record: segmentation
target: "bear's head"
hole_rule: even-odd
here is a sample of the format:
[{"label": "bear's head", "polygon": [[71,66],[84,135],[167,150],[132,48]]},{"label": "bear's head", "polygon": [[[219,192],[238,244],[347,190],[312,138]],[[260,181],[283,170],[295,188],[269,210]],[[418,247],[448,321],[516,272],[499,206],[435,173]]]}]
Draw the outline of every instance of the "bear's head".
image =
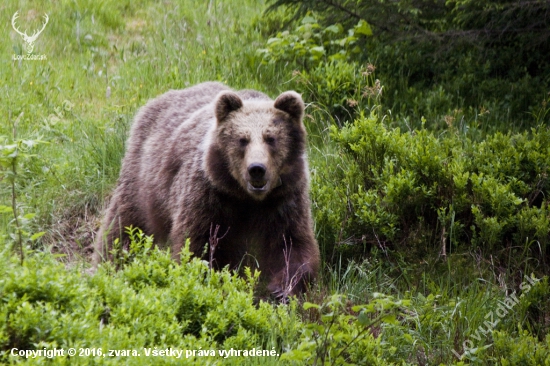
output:
[{"label": "bear's head", "polygon": [[217,97],[215,103],[216,126],[208,148],[207,165],[207,174],[217,188],[230,193],[249,196],[258,201],[265,199],[270,193],[286,183],[287,177],[303,174],[307,168],[304,155],[306,134],[303,124],[304,104],[300,95],[293,91],[283,92],[275,101],[261,98],[246,99],[247,94],[230,91],[223,91]]}]

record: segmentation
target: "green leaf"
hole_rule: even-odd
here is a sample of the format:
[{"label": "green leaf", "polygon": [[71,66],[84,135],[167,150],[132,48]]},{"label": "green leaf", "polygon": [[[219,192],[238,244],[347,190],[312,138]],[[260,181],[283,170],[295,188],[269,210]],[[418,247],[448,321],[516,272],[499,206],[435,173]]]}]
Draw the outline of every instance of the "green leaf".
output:
[{"label": "green leaf", "polygon": [[280,356],[280,360],[298,361],[302,361],[307,359],[311,356],[311,352],[304,351],[298,350],[293,350],[284,353]]},{"label": "green leaf", "polygon": [[366,21],[362,20],[360,20],[358,24],[354,27],[355,33],[362,34],[368,36],[372,36],[373,34],[372,30],[370,26]]},{"label": "green leaf", "polygon": [[276,44],[281,42],[281,39],[276,37],[268,39],[267,44],[268,45]]},{"label": "green leaf", "polygon": [[320,309],[320,306],[316,304],[308,302],[304,302],[303,307],[304,310],[307,310],[311,308]]},{"label": "green leaf", "polygon": [[396,318],[396,315],[394,314],[392,314],[390,315],[385,316],[382,318],[382,322],[389,324],[396,325],[400,324],[399,323]]},{"label": "green leaf", "polygon": [[3,213],[11,213],[13,212],[12,207],[3,205],[0,205],[0,214]]},{"label": "green leaf", "polygon": [[367,305],[356,305],[352,307],[352,311],[357,312],[362,311],[365,307],[366,309]]},{"label": "green leaf", "polygon": [[302,19],[302,24],[308,24],[315,23],[317,22],[315,18],[311,16],[307,16]]},{"label": "green leaf", "polygon": [[338,34],[342,32],[342,26],[338,24],[339,25],[332,25],[327,27],[326,30],[327,31],[332,32],[330,33]]},{"label": "green leaf", "polygon": [[325,52],[325,51],[324,47],[320,46],[315,46],[317,47],[312,47],[310,50],[310,52],[314,55],[320,56],[324,54]]},{"label": "green leaf", "polygon": [[43,236],[46,232],[40,232],[33,234],[30,238],[31,241],[37,240],[39,238]]},{"label": "green leaf", "polygon": [[360,324],[364,326],[368,325],[370,323],[370,319],[369,318],[365,312],[361,312],[358,316],[357,318],[359,323]]}]

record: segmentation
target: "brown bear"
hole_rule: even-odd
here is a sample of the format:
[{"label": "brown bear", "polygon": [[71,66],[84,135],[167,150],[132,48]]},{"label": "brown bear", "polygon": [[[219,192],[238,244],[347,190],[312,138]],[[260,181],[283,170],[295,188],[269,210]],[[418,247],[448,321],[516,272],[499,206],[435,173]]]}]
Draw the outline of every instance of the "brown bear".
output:
[{"label": "brown bear", "polygon": [[132,226],[141,228],[147,235],[153,235],[156,242],[168,242],[176,259],[188,237],[192,253],[199,256],[205,253],[205,246],[211,242],[206,255],[215,268],[227,266],[234,269],[243,265],[258,266],[268,283],[267,287],[277,298],[304,292],[306,283],[316,276],[320,261],[318,245],[314,237],[309,196],[309,178],[306,151],[306,133],[303,123],[304,104],[300,95],[293,91],[284,92],[274,101],[262,93],[252,90],[235,91],[220,83],[207,82],[182,90],[172,90],[146,104],[135,117],[117,185],[97,236],[94,258],[95,265],[107,258],[114,239],[120,238],[123,245],[129,245],[125,227]]}]

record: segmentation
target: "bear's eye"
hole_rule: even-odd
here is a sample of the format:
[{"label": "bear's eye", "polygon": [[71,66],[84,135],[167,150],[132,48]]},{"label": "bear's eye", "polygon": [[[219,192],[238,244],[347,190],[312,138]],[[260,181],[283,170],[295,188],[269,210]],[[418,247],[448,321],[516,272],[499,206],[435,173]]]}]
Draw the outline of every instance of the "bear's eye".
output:
[{"label": "bear's eye", "polygon": [[265,136],[265,142],[270,145],[274,145],[275,143],[275,138],[271,136],[267,136],[266,138]]},{"label": "bear's eye", "polygon": [[239,141],[240,146],[242,147],[246,147],[248,145],[249,141],[247,138],[240,138]]}]

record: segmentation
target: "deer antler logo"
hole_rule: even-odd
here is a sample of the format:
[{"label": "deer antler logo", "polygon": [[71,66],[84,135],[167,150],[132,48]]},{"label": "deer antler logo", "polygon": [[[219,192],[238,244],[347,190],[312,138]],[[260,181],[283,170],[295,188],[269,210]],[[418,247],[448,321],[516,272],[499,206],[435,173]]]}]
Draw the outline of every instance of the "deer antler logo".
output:
[{"label": "deer antler logo", "polygon": [[17,11],[13,16],[12,19],[12,25],[14,30],[24,38],[22,39],[26,42],[25,49],[28,54],[31,54],[34,48],[34,45],[36,40],[41,33],[45,28],[49,20],[49,18],[47,14],[44,15],[44,19],[45,19],[44,23],[42,27],[39,31],[35,31],[31,36],[26,35],[26,29],[25,32],[22,32],[17,29],[15,22],[19,15]]}]

